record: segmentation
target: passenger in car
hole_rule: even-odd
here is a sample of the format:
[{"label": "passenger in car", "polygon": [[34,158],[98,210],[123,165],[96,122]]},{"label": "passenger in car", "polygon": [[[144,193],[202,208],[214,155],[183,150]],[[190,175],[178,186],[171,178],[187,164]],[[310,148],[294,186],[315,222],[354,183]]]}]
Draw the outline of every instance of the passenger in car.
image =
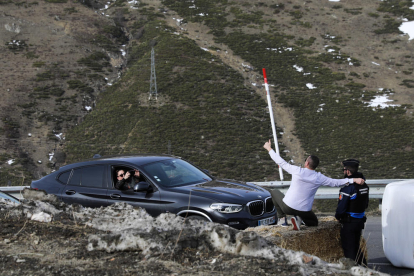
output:
[{"label": "passenger in car", "polygon": [[120,170],[116,170],[117,180],[115,184],[115,188],[121,190],[133,190],[135,184],[139,182],[140,182],[140,174],[139,170],[134,170],[134,176],[133,174],[131,178],[131,174],[128,170],[126,173],[123,169],[118,169]]}]

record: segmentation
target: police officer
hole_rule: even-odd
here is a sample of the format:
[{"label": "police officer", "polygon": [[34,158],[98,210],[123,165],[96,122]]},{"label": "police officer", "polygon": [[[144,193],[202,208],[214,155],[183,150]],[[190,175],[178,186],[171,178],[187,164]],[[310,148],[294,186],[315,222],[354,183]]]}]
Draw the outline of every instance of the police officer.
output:
[{"label": "police officer", "polygon": [[[335,216],[341,224],[340,237],[341,235],[341,242],[345,257],[354,260],[357,264],[361,264],[367,265],[367,262],[363,252],[360,247],[360,238],[366,221],[365,210],[368,206],[369,198],[369,188],[365,182],[363,185],[350,184],[340,189],[338,204]],[[358,172],[359,165],[359,161],[355,159],[348,159],[342,162],[344,175],[345,178],[365,178],[362,173]]]}]

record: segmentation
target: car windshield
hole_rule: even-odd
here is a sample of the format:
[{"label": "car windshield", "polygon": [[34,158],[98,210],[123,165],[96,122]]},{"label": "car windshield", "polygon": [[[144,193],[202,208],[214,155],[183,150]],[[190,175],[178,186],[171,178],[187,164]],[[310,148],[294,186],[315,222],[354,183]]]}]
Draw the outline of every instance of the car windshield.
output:
[{"label": "car windshield", "polygon": [[154,182],[166,187],[182,186],[201,183],[207,182],[213,180],[207,174],[185,161],[178,159],[168,159],[149,164],[143,166],[143,172],[147,174]]}]

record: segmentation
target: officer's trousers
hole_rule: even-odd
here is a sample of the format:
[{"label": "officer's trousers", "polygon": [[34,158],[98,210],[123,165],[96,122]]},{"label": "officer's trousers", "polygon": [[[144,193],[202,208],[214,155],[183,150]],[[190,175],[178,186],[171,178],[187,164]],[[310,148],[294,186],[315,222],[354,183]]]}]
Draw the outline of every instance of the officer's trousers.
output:
[{"label": "officer's trousers", "polygon": [[342,226],[340,232],[342,248],[343,248],[344,256],[353,260],[358,264],[362,264],[367,265],[366,257],[365,254],[365,250],[360,249],[360,241],[362,230],[364,227],[364,219],[355,219],[349,222],[341,222]]},{"label": "officer's trousers", "polygon": [[306,226],[318,226],[318,220],[316,216],[313,211],[302,211],[296,210],[290,207],[283,202],[284,194],[278,190],[276,189],[272,189],[274,190],[270,190],[270,192],[272,196],[272,200],[274,204],[277,211],[278,217],[278,218],[282,218],[287,216],[286,215],[298,216],[302,219]]}]

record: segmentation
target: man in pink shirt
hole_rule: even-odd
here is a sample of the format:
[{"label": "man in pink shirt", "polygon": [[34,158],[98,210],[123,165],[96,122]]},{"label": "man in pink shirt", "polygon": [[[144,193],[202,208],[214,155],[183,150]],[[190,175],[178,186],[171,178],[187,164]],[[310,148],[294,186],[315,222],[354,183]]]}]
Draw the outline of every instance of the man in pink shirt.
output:
[{"label": "man in pink shirt", "polygon": [[318,226],[318,220],[312,209],[314,199],[317,189],[321,186],[340,187],[354,183],[362,185],[364,183],[364,179],[360,178],[353,178],[333,179],[315,171],[316,167],[319,165],[319,161],[318,157],[311,155],[306,158],[304,168],[290,164],[280,157],[271,147],[271,142],[270,140],[262,146],[267,150],[272,159],[285,171],[292,175],[291,185],[285,195],[283,193],[276,189],[271,190],[272,199],[278,214],[279,221],[284,219],[286,225],[286,216],[289,215],[295,216],[291,219],[294,229],[295,230],[300,230],[302,219],[306,226]]}]

